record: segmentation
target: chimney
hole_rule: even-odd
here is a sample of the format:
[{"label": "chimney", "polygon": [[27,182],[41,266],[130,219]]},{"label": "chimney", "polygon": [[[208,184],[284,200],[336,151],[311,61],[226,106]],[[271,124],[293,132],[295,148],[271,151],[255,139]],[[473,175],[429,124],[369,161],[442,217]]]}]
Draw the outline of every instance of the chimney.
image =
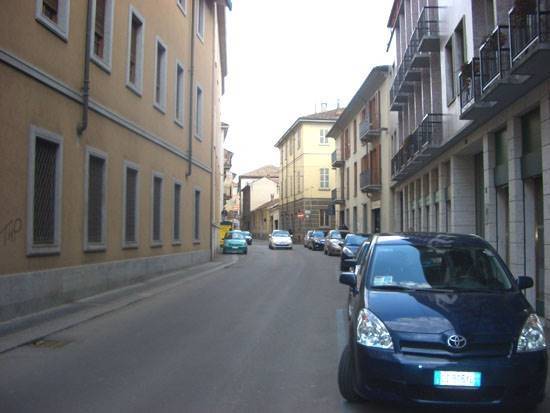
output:
[{"label": "chimney", "polygon": [[327,103],[323,102],[321,104],[321,112],[326,112],[327,110]]},{"label": "chimney", "polygon": [[340,109],[340,99],[337,99],[337,109]]}]

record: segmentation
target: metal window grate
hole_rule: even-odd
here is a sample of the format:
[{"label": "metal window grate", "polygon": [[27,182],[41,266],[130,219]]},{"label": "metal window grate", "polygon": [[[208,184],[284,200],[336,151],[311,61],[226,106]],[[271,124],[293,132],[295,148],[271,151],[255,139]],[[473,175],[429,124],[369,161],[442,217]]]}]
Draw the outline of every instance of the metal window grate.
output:
[{"label": "metal window grate", "polygon": [[58,149],[58,145],[52,142],[37,137],[35,147],[34,191],[33,210],[33,244],[53,244],[55,241],[55,212],[56,184],[56,165]]},{"label": "metal window grate", "polygon": [[173,239],[179,241],[180,239],[180,216],[181,210],[180,212],[181,202],[181,185],[176,183],[174,186],[174,209],[173,226],[174,224],[173,233]]},{"label": "metal window grate", "polygon": [[138,174],[137,170],[128,168],[126,171],[126,197],[125,220],[125,243],[135,243],[137,240],[136,236],[137,216],[137,178]]},{"label": "metal window grate", "polygon": [[90,243],[103,243],[103,216],[104,194],[104,180],[105,160],[95,156],[90,156],[89,160],[88,179],[88,205],[87,228],[87,241]]},{"label": "metal window grate", "polygon": [[160,242],[161,240],[161,206],[162,184],[162,178],[158,177],[154,177],[153,200],[153,241]]},{"label": "metal window grate", "polygon": [[195,191],[195,206],[194,227],[194,239],[196,240],[200,239],[200,195],[201,195],[200,191]]}]

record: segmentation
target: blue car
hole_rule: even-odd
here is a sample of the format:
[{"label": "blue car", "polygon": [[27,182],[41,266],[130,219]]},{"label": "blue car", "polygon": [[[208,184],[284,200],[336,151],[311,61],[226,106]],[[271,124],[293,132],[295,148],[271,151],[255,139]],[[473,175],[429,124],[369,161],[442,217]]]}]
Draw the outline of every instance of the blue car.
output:
[{"label": "blue car", "polygon": [[543,323],[521,291],[534,285],[530,277],[514,278],[495,250],[481,238],[471,235],[429,234],[374,235],[359,274],[342,272],[339,281],[352,289],[350,339],[341,356],[338,375],[339,390],[347,401],[377,400],[426,405],[467,405],[509,407],[522,412],[533,408],[544,399],[547,370],[547,354]]}]

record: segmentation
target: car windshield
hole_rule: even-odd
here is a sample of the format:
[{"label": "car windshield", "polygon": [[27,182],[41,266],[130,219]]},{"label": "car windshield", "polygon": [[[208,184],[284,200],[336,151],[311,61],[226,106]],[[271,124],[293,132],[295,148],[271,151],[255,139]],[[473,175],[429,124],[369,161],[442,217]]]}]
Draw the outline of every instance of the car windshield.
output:
[{"label": "car windshield", "polygon": [[472,247],[432,248],[428,246],[408,245],[380,245],[375,248],[370,274],[370,286],[374,288],[403,289],[420,289],[424,290],[437,289],[464,291],[500,291],[512,289],[512,284],[503,267],[491,249],[476,246]]},{"label": "car windshield", "polygon": [[240,232],[228,232],[225,237],[225,239],[244,239],[244,234]]},{"label": "car windshield", "polygon": [[330,234],[330,238],[333,239],[342,239],[342,236],[340,232],[333,232]]},{"label": "car windshield", "polygon": [[242,232],[244,236],[249,236],[252,234],[248,231],[244,231]]},{"label": "car windshield", "polygon": [[327,234],[322,231],[316,231],[311,234],[311,237],[318,238],[324,238],[326,235]]},{"label": "car windshield", "polygon": [[347,246],[361,246],[363,242],[367,239],[366,237],[352,234],[350,234],[346,236],[344,244]]},{"label": "car windshield", "polygon": [[290,235],[288,231],[274,231],[272,234],[273,237],[290,237]]}]

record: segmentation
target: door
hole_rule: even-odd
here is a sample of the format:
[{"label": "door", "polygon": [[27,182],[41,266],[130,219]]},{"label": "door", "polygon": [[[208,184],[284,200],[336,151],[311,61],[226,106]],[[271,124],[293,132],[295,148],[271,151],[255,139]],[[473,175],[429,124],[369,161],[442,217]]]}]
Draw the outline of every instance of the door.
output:
[{"label": "door", "polygon": [[536,290],[536,312],[540,315],[544,317],[544,297],[545,285],[544,262],[544,230],[543,207],[544,207],[542,177],[534,178],[535,200],[535,250],[536,278],[535,282]]},{"label": "door", "polygon": [[381,230],[380,225],[381,227],[380,210],[381,209],[377,208],[372,210],[372,227],[373,233],[380,233]]}]

